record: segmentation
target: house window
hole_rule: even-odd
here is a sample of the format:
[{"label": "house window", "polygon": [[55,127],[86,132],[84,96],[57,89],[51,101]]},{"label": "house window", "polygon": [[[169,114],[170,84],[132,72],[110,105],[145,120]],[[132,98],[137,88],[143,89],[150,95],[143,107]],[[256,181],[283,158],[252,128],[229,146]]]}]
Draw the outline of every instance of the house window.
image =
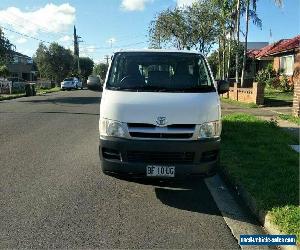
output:
[{"label": "house window", "polygon": [[19,57],[17,56],[15,56],[13,57],[14,63],[18,63],[19,61]]},{"label": "house window", "polygon": [[280,58],[280,68],[283,74],[288,75],[292,75],[293,73],[294,57],[295,56],[291,55],[289,56],[285,56]]}]

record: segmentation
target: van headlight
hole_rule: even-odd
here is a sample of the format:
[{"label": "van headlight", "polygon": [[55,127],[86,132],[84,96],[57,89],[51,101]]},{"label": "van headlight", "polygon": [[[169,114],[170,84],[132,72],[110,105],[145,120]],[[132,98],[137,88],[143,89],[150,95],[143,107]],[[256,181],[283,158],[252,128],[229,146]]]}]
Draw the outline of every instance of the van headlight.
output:
[{"label": "van headlight", "polygon": [[200,126],[198,138],[199,139],[217,138],[220,137],[221,131],[221,122],[219,121],[212,121],[214,122],[209,122],[201,124]]},{"label": "van headlight", "polygon": [[99,128],[100,136],[105,136],[120,137],[122,138],[127,137],[127,131],[126,124],[116,121],[105,119],[101,118],[99,122]]}]

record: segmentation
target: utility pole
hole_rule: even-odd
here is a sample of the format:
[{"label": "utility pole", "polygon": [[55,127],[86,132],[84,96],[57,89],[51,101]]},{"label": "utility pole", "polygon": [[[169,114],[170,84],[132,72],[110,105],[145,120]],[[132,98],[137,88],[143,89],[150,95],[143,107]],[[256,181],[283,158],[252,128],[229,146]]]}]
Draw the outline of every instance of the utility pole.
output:
[{"label": "utility pole", "polygon": [[106,59],[106,63],[108,66],[109,62],[108,64],[109,56],[110,55],[105,55],[104,59]]},{"label": "utility pole", "polygon": [[76,27],[74,25],[74,34],[73,32],[74,38],[74,55],[77,61],[77,65],[78,75],[81,73],[79,59],[79,43],[83,41],[80,41],[79,38],[81,38],[81,37],[77,35],[76,31]]}]

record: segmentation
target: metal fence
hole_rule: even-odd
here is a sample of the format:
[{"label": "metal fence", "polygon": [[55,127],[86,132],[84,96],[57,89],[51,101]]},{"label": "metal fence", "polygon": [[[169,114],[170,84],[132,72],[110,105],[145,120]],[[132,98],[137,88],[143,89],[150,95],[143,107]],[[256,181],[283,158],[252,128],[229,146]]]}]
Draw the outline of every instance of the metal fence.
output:
[{"label": "metal fence", "polygon": [[12,88],[13,86],[12,81],[6,80],[8,79],[0,78],[0,94],[11,94],[12,92]]}]

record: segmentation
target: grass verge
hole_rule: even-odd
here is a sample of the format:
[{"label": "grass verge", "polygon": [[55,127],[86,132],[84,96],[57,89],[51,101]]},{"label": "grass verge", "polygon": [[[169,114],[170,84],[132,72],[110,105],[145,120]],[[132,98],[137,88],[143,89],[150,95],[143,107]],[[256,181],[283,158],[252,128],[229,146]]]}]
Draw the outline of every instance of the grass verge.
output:
[{"label": "grass verge", "polygon": [[[0,95],[0,101],[14,99],[22,97],[25,97],[26,96],[25,93],[20,93],[16,94]],[[60,91],[60,87],[53,87],[55,88],[47,89],[39,89],[35,90],[38,92],[35,94],[39,95],[43,95],[44,94],[56,92]]]},{"label": "grass verge", "polygon": [[6,95],[0,95],[0,101],[13,99],[21,97],[23,97],[26,95],[23,93],[17,93],[19,94],[14,94],[8,95],[4,94]]},{"label": "grass verge", "polygon": [[60,87],[53,87],[55,88],[47,89],[37,89],[37,95],[42,94],[44,94],[56,92],[60,91]]},{"label": "grass verge", "polygon": [[223,121],[222,143],[221,158],[222,166],[229,175],[230,180],[234,183],[241,183],[243,186],[255,200],[258,209],[267,212],[270,216],[271,220],[282,232],[290,234],[296,234],[298,242],[300,238],[300,218],[299,195],[299,188],[298,184],[299,176],[299,155],[288,146],[291,144],[296,144],[296,140],[292,135],[288,134],[277,126],[274,122],[269,122],[261,120],[252,115],[244,114],[233,114],[224,116]]},{"label": "grass verge", "polygon": [[294,123],[298,125],[300,125],[300,119],[299,117],[295,117],[291,115],[287,114],[279,114],[278,117],[283,120],[286,120],[290,122]]},{"label": "grass verge", "polygon": [[231,104],[245,108],[258,108],[259,106],[257,104],[253,103],[245,103],[233,100],[226,98],[221,97],[221,101],[225,103]]}]

